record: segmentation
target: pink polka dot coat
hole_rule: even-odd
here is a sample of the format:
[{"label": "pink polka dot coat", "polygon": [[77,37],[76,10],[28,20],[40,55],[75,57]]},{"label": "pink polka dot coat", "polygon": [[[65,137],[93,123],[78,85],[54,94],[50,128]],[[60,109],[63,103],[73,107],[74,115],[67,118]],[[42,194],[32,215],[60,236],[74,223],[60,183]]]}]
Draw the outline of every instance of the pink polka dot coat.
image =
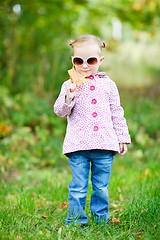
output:
[{"label": "pink polka dot coat", "polygon": [[63,154],[67,155],[68,153],[81,150],[102,149],[107,150],[111,150],[115,151],[115,154],[119,153],[119,143],[131,143],[131,141],[126,122],[123,109],[120,105],[120,100],[118,90],[116,84],[103,72],[98,72],[96,75],[88,77],[92,80],[84,83],[77,87],[76,94],[74,98],[68,106],[65,102],[66,89],[71,83],[70,79],[64,82],[62,86],[60,94],[56,101],[54,105],[54,110],[57,115],[61,117],[67,117],[68,122],[67,127],[66,133],[63,145]]}]

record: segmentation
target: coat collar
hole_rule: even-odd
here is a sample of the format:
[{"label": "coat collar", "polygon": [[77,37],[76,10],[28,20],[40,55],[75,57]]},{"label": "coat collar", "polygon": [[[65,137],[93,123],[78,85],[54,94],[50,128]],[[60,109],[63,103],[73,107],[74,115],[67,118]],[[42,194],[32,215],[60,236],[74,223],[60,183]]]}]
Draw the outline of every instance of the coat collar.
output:
[{"label": "coat collar", "polygon": [[95,76],[102,77],[102,78],[106,76],[106,73],[104,72],[97,72],[95,75]]}]

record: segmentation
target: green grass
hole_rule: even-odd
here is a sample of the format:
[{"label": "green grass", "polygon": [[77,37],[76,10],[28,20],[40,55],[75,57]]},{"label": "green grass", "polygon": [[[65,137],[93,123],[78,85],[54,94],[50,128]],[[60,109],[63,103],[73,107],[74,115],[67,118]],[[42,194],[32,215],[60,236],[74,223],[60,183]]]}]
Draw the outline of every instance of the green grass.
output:
[{"label": "green grass", "polygon": [[67,239],[71,240],[78,239],[159,239],[160,234],[159,221],[160,223],[159,210],[160,204],[159,187],[160,183],[158,169],[158,161],[154,160],[141,164],[133,160],[130,152],[127,157],[115,157],[110,183],[109,194],[110,192],[110,214],[115,217],[120,219],[120,224],[111,223],[108,225],[101,224],[97,225],[91,219],[89,207],[89,201],[91,193],[91,182],[90,184],[86,207],[86,211],[89,218],[88,226],[84,228],[76,227],[65,228],[64,221],[67,215],[67,201],[68,191],[67,187],[71,179],[71,175],[68,165],[65,169],[57,170],[49,168],[45,169],[33,169],[29,171],[14,172],[14,176],[10,177],[7,181],[2,181],[0,191],[1,208],[0,213],[0,239]]}]

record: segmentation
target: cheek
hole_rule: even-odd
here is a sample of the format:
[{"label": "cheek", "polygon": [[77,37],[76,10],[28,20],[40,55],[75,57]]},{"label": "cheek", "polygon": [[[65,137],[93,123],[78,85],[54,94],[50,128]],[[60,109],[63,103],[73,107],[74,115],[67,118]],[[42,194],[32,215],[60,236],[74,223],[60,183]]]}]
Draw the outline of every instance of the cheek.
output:
[{"label": "cheek", "polygon": [[97,71],[99,67],[99,65],[94,65],[96,66],[92,66],[90,69],[94,71]]},{"label": "cheek", "polygon": [[81,68],[81,66],[75,66],[76,71],[79,71]]}]

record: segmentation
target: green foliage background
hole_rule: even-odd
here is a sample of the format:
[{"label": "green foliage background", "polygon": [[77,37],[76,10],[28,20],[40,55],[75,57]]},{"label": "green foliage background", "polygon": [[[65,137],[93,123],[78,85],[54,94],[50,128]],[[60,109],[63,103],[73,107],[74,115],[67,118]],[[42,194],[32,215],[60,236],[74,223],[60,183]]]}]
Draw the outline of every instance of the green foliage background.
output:
[{"label": "green foliage background", "polygon": [[[41,93],[45,90],[54,95],[58,94],[59,89],[64,79],[68,78],[66,70],[70,67],[70,56],[71,52],[68,46],[69,40],[74,38],[81,34],[88,33],[95,34],[110,44],[108,46],[108,50],[113,50],[115,43],[112,38],[112,32],[111,28],[112,20],[115,16],[125,24],[127,23],[138,31],[147,31],[151,41],[157,33],[159,25],[159,16],[160,8],[159,1],[153,0],[128,1],[124,0],[119,1],[87,0],[76,1],[72,0],[65,0],[29,1],[1,1],[0,8],[0,57],[1,61],[0,70],[0,75],[1,83],[9,88],[11,93],[15,93],[27,91],[31,91],[35,93]],[[16,4],[20,4],[21,10],[19,14],[14,12],[13,8]],[[130,39],[137,37],[132,35],[131,30],[127,30]],[[128,37],[126,32],[123,41]]]},{"label": "green foliage background", "polygon": [[[124,103],[126,110],[126,117],[128,121],[132,140],[131,152],[138,151],[141,156],[145,150],[146,144],[150,144],[159,138],[159,133],[160,129],[158,108],[159,100],[155,101],[146,95],[137,99],[137,96],[147,91],[144,90],[158,83],[160,74],[160,65],[158,59],[160,57],[159,48],[160,31],[159,30],[159,15],[160,6],[158,0],[141,0],[131,1],[123,0],[119,1],[103,0],[71,0],[23,1],[7,0],[0,3],[0,156],[1,176],[7,176],[14,168],[25,168],[51,166],[62,166],[65,162],[65,158],[62,154],[62,144],[65,132],[66,120],[56,117],[52,108],[54,102],[60,90],[61,84],[68,79],[67,71],[71,66],[71,50],[69,47],[69,41],[82,34],[88,33],[96,35],[107,42],[107,47],[104,51],[104,55],[106,60],[102,68],[118,84],[122,98],[122,106]],[[118,41],[112,37],[112,21],[115,17],[122,22],[123,30],[122,40]],[[137,95],[128,100],[131,91],[138,88]],[[154,96],[158,96],[158,87],[152,90]],[[20,8],[20,12],[14,11],[17,4]],[[136,107],[133,99],[137,100]],[[154,115],[154,122],[151,120]],[[152,110],[152,116],[149,114]]]}]

